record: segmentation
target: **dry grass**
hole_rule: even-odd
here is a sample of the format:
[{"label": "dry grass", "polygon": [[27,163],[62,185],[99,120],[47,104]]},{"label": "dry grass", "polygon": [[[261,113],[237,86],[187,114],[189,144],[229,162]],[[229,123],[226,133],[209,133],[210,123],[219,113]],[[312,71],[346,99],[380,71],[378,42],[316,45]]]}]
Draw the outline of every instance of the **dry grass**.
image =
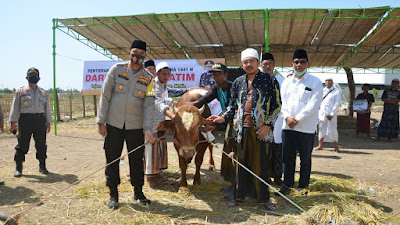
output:
[{"label": "dry grass", "polygon": [[[317,176],[313,175],[310,184],[310,192],[308,196],[300,196],[298,192],[291,193],[290,197],[299,205],[318,220],[325,224],[329,222],[351,224],[380,224],[388,222],[388,218],[384,218],[382,210],[382,205],[372,200],[364,193],[360,193],[358,182],[353,179],[347,179],[325,176]],[[304,213],[298,215],[286,215],[279,220],[276,224],[319,224]],[[292,212],[292,209],[287,210]]]}]

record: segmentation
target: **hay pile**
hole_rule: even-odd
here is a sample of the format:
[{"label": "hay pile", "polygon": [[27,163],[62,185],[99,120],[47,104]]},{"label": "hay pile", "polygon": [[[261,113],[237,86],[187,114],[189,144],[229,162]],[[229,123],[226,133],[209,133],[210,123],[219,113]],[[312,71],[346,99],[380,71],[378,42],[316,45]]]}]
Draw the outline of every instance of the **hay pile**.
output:
[{"label": "hay pile", "polygon": [[[289,195],[291,199],[322,223],[327,224],[331,223],[336,224],[381,224],[385,219],[379,206],[379,204],[371,200],[366,196],[365,191],[361,191],[364,187],[357,187],[356,182],[352,179],[343,179],[334,177],[312,176],[310,184],[310,192],[308,196],[300,196],[299,192],[295,191]],[[297,215],[292,213],[296,213],[292,206],[285,202],[285,207],[287,207],[291,214],[283,217],[277,222],[274,224],[319,224],[304,213]]]}]

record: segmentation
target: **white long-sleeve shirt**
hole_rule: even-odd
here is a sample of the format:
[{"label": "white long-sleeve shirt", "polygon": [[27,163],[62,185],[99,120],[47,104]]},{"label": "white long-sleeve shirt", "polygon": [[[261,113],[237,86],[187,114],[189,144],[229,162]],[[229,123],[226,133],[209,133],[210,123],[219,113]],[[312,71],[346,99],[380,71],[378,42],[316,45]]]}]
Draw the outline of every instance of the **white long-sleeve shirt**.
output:
[{"label": "white long-sleeve shirt", "polygon": [[[315,77],[308,73],[305,73],[299,81],[294,75],[284,80],[282,86],[281,93],[282,105],[281,112],[283,119],[283,130],[292,130],[300,132],[305,133],[313,133],[316,131],[318,118],[318,112],[323,96],[322,92],[323,90],[322,83],[319,78]],[[295,117],[299,121],[297,125],[292,129],[291,129],[286,122],[286,118],[290,116]]]},{"label": "white long-sleeve shirt", "polygon": [[332,86],[331,88],[326,88],[326,86],[323,90],[323,96],[326,97],[322,100],[319,111],[319,120],[321,121],[325,121],[327,116],[336,116],[339,108],[341,99],[341,95],[339,91]]}]

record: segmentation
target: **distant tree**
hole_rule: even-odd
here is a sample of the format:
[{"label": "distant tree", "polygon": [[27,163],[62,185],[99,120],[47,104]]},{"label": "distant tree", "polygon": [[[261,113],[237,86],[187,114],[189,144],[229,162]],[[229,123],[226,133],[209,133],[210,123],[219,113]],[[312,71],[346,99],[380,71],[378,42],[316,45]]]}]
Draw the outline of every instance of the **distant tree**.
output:
[{"label": "distant tree", "polygon": [[7,88],[4,88],[1,92],[5,94],[12,94],[13,92],[13,91]]},{"label": "distant tree", "polygon": [[353,73],[351,68],[348,68],[344,67],[344,69],[346,73],[348,81],[349,92],[349,101],[348,110],[349,108],[348,115],[351,117],[353,117],[353,101],[355,97],[355,84],[353,76]]},{"label": "distant tree", "polygon": [[375,88],[372,89],[372,93],[376,99],[377,95],[378,97],[379,90]]}]

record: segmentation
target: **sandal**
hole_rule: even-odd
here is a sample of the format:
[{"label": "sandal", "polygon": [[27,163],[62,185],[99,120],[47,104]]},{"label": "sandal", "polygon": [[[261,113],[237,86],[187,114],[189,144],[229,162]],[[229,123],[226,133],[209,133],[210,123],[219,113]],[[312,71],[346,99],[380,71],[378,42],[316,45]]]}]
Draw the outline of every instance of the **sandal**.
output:
[{"label": "sandal", "polygon": [[230,201],[227,203],[227,207],[230,208],[235,207],[233,206],[239,205],[234,201]]},{"label": "sandal", "polygon": [[269,201],[270,202],[264,203],[264,205],[265,209],[269,211],[275,211],[276,209],[276,205]]}]

